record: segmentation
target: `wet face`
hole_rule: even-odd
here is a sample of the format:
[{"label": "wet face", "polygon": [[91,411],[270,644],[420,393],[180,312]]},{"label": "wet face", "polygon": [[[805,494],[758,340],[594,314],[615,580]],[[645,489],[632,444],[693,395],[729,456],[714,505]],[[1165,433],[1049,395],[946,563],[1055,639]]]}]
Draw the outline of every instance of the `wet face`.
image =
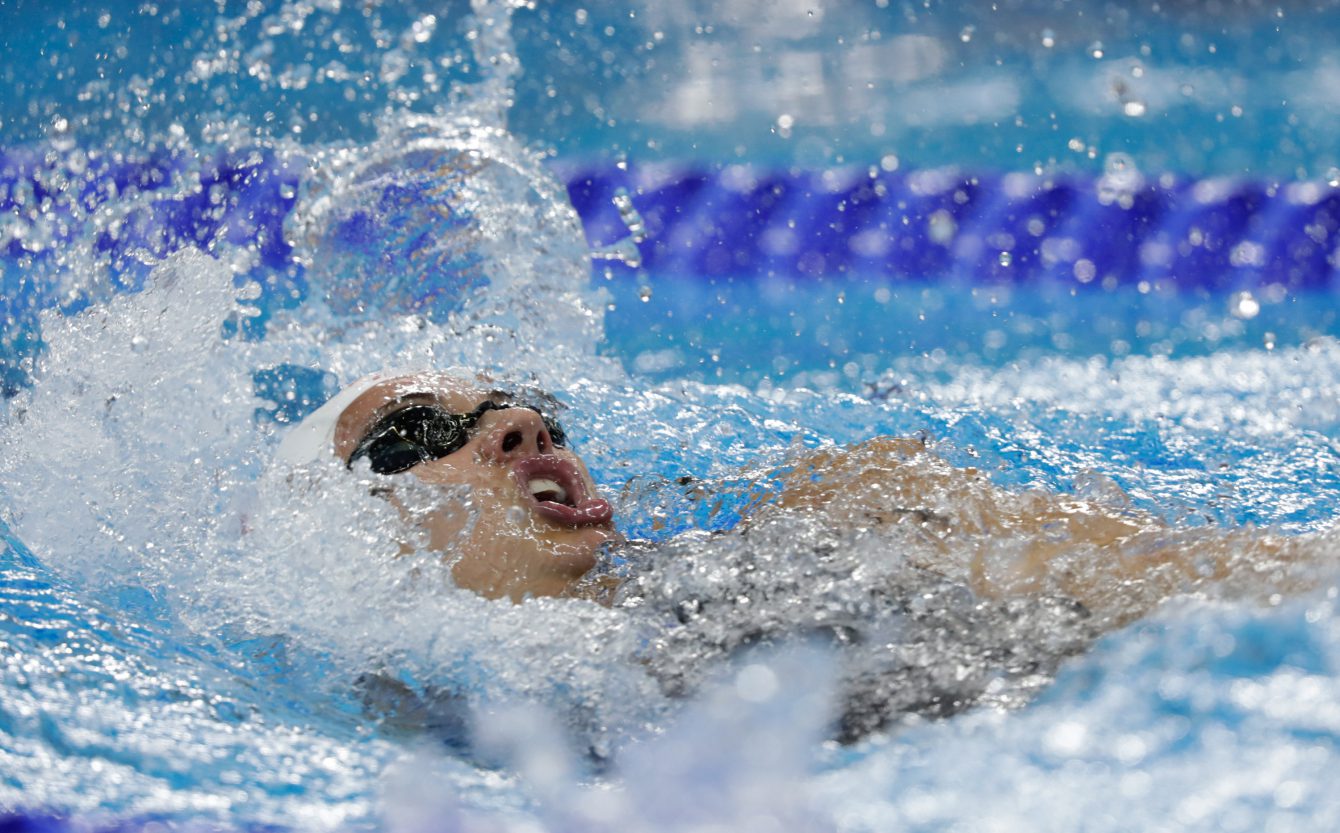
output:
[{"label": "wet face", "polygon": [[[472,512],[452,500],[431,511],[424,525],[432,548],[449,556],[455,583],[485,597],[519,601],[528,596],[556,596],[566,594],[577,580],[595,566],[598,547],[616,537],[609,504],[597,497],[594,484],[582,460],[558,441],[540,413],[526,406],[508,406],[510,400],[482,386],[440,374],[427,373],[394,378],[378,383],[355,399],[341,414],[335,430],[335,452],[346,462],[358,450],[357,466],[364,464],[365,438],[391,428],[397,434],[411,434],[425,416],[463,415],[478,411],[478,420],[461,434],[465,444],[439,457],[413,463],[402,473],[386,476],[393,495],[395,479],[411,476],[430,484],[467,487]],[[394,459],[391,453],[372,454],[380,461]],[[432,450],[433,456],[451,446],[439,445]]]}]

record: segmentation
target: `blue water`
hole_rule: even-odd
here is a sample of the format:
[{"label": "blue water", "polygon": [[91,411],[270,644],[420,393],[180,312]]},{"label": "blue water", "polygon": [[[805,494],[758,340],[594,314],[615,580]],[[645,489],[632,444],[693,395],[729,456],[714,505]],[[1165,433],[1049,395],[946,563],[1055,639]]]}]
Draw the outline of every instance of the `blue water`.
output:
[{"label": "blue water", "polygon": [[[1332,89],[1340,10],[1329,0],[1268,6],[1246,2],[1150,4],[1137,10],[1090,3],[976,0],[962,3],[787,4],[766,9],[749,2],[664,7],[653,4],[542,4],[515,19],[520,74],[510,123],[520,136],[556,149],[562,157],[777,162],[815,169],[841,163],[869,164],[890,153],[912,169],[955,164],[1021,171],[1038,167],[1098,171],[1109,154],[1124,151],[1150,170],[1206,175],[1324,177],[1340,160],[1330,142],[1340,117]],[[430,6],[376,2],[367,15],[344,3],[259,7],[258,13],[202,1],[179,4],[46,4],[8,0],[0,7],[9,94],[0,109],[8,144],[49,136],[56,114],[93,146],[124,133],[123,106],[143,143],[160,139],[173,122],[190,128],[214,119],[221,97],[228,113],[286,136],[299,115],[302,141],[368,140],[389,93],[402,92],[396,104],[423,111],[440,102],[451,84],[479,77],[472,52],[462,37],[469,3],[449,0]],[[236,48],[238,65],[183,79],[197,56]],[[354,83],[327,81],[317,72],[334,59],[369,76]],[[407,61],[383,69],[382,51],[393,43]],[[217,42],[217,26],[236,28],[241,40]],[[271,73],[244,64],[249,52],[275,67]],[[255,51],[265,27],[275,31],[266,55]],[[427,37],[412,25],[433,14]],[[436,77],[425,82],[421,71],[431,60]],[[779,129],[780,116],[791,115],[791,129]]]},{"label": "blue water", "polygon": [[[640,636],[599,611],[502,609],[416,584],[375,556],[382,519],[335,488],[314,518],[266,513],[265,464],[281,426],[358,372],[405,362],[533,371],[570,404],[569,431],[632,535],[662,540],[730,524],[753,478],[794,448],[921,433],[952,463],[977,466],[1006,488],[1101,494],[1109,477],[1137,506],[1182,526],[1271,527],[1293,536],[1322,534],[1340,507],[1340,358],[1334,223],[1308,215],[1310,249],[1265,232],[1289,226],[1289,182],[1332,194],[1337,7],[1115,9],[1097,4],[779,6],[541,8],[514,16],[519,74],[508,123],[518,145],[555,151],[542,165],[493,137],[478,144],[532,181],[592,166],[613,181],[663,161],[725,181],[741,161],[792,179],[958,167],[953,176],[1078,176],[1082,195],[1104,174],[1173,172],[1169,193],[1222,182],[1230,198],[1157,215],[1172,244],[1189,244],[1167,272],[1076,281],[1075,260],[1045,261],[1041,241],[940,250],[937,270],[812,267],[832,250],[767,248],[768,228],[823,229],[851,218],[800,199],[749,236],[672,222],[677,212],[724,229],[740,218],[711,201],[669,203],[650,189],[631,195],[650,227],[639,266],[579,256],[624,234],[605,197],[582,206],[588,234],[503,174],[467,212],[413,175],[377,191],[379,227],[315,202],[341,154],[378,163],[377,122],[468,104],[462,89],[492,75],[470,44],[499,30],[469,23],[466,4],[53,7],[0,1],[6,95],[0,110],[4,171],[5,478],[0,483],[0,809],[38,819],[136,830],[155,820],[229,828],[677,830],[694,823],[777,830],[1333,830],[1340,819],[1340,682],[1333,537],[1317,545],[1310,587],[1261,599],[1246,591],[1175,600],[1064,664],[1028,703],[909,723],[843,748],[820,738],[830,657],[806,653],[746,659],[686,705],[652,696],[634,662]],[[410,682],[457,686],[482,712],[480,749],[371,716],[350,683],[371,655]],[[998,183],[957,219],[959,230],[1018,234],[1031,220]],[[399,268],[430,246],[435,284],[339,280],[343,266],[373,263],[386,240]],[[495,216],[528,234],[456,247],[454,233]],[[731,267],[674,268],[675,249],[746,254]],[[1227,259],[1244,240],[1282,256],[1263,267]],[[239,314],[228,299],[248,279],[260,283],[257,307]],[[426,205],[434,212],[427,245],[412,235]],[[684,475],[710,487],[707,501],[678,485]],[[171,260],[194,244],[220,259]],[[1040,217],[1046,229],[1071,228],[1065,213]],[[931,227],[893,232],[926,244]],[[236,393],[268,379],[258,400]]]}]

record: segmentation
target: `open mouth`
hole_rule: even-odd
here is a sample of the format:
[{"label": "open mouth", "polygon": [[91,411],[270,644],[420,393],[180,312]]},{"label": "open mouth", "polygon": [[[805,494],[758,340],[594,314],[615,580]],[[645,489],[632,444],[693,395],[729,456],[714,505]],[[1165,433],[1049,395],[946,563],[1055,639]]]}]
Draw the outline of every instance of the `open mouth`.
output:
[{"label": "open mouth", "polygon": [[607,501],[590,495],[575,465],[569,461],[555,456],[541,455],[522,460],[513,467],[513,473],[524,494],[530,498],[535,512],[546,519],[565,526],[583,526],[605,524],[612,521],[614,511]]}]

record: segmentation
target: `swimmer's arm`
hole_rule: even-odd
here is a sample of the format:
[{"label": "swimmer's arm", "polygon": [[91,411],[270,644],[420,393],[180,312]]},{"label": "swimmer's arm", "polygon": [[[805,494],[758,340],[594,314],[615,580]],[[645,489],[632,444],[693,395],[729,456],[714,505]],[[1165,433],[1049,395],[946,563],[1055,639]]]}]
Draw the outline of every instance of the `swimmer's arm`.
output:
[{"label": "swimmer's arm", "polygon": [[1145,514],[1115,511],[1100,505],[1053,495],[1034,515],[1001,515],[1005,546],[980,546],[972,559],[970,584],[977,594],[994,598],[1023,597],[1054,593],[1080,602],[1095,615],[1101,628],[1119,627],[1145,614],[1173,595],[1212,589],[1231,597],[1267,601],[1287,593],[1299,593],[1316,586],[1316,541],[1253,529],[1173,528]]},{"label": "swimmer's arm", "polygon": [[1060,595],[1079,601],[1109,626],[1116,626],[1146,613],[1166,598],[1211,584],[1242,583],[1236,594],[1262,596],[1305,589],[1309,584],[1296,567],[1306,560],[1307,547],[1300,540],[1254,530],[1174,529],[1143,511],[1043,491],[1011,492],[992,483],[976,469],[954,467],[928,450],[918,439],[879,437],[848,448],[810,450],[770,479],[780,486],[762,492],[745,517],[781,510],[808,511],[845,528],[911,524],[924,533],[916,564],[968,583],[980,596],[996,598]]},{"label": "swimmer's arm", "polygon": [[772,472],[767,479],[769,485],[761,489],[745,511],[746,516],[771,509],[819,510],[831,513],[835,509],[877,513],[891,508],[892,486],[915,485],[920,476],[915,467],[905,465],[914,459],[935,459],[921,439],[880,436],[849,447],[831,447],[806,450],[783,467]]}]

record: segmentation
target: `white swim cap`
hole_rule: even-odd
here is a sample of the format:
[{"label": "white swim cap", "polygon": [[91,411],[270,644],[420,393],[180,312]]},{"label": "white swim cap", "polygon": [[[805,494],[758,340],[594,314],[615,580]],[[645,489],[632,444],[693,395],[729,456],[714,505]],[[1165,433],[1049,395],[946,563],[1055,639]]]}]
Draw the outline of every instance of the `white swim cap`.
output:
[{"label": "white swim cap", "polygon": [[285,434],[276,452],[275,461],[294,467],[304,466],[333,457],[335,431],[338,420],[345,409],[362,394],[377,384],[398,377],[413,375],[415,371],[397,370],[375,372],[359,378],[342,389],[320,407],[305,417]]}]

